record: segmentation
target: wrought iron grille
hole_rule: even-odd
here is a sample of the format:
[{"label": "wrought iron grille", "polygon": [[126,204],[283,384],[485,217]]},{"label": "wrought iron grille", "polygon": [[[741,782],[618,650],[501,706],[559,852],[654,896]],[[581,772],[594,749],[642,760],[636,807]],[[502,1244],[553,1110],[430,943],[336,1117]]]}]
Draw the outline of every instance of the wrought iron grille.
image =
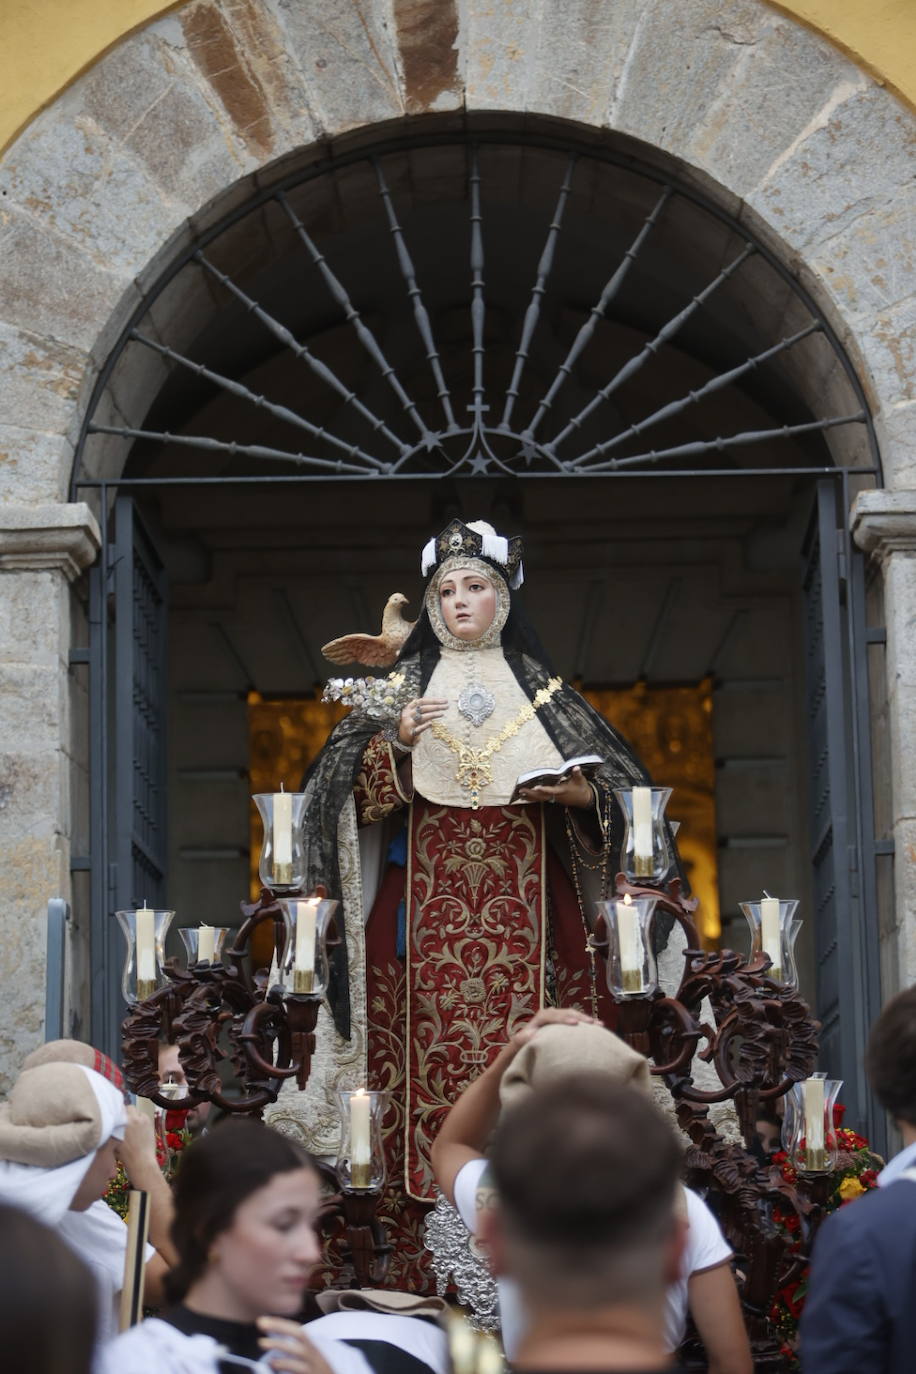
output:
[{"label": "wrought iron grille", "polygon": [[[255,192],[189,239],[144,291],[98,376],[83,424],[73,476],[73,494],[96,487],[102,513],[115,491],[152,485],[462,477],[639,477],[648,487],[665,472],[753,476],[786,471],[829,476],[847,510],[852,481],[881,478],[877,447],[860,383],[830,323],[792,273],[741,223],[686,181],[595,141],[474,129],[398,139],[316,161]],[[119,556],[102,519],[103,551],[92,582],[93,879],[94,1042],[116,1044],[116,959],[107,944],[113,906],[153,896],[163,875],[163,644],[166,601],[154,558],[136,572],[126,561],[117,590],[120,706],[113,813],[132,817],[120,846],[109,835],[108,599]],[[805,600],[811,609],[809,698],[814,778],[812,829],[822,962],[820,994],[829,1050],[852,1078],[854,1050],[835,1013],[843,972],[874,957],[874,839],[865,785],[869,775],[862,597],[841,598],[834,549],[825,563],[823,523],[809,553]],[[856,785],[850,795],[826,770],[825,748],[843,755],[846,721],[827,720],[824,691],[846,692],[848,665],[855,665]],[[857,1025],[866,1024],[875,1000],[875,972],[846,986]],[[850,854],[861,864],[861,923],[850,919]],[[833,528],[857,588],[862,567],[846,530]],[[659,378],[658,363],[675,358],[691,364]]]},{"label": "wrought iron grille", "polygon": [[[289,472],[308,477],[600,476],[649,467],[747,466],[747,450],[791,440],[786,465],[830,466],[827,431],[857,431],[853,467],[877,462],[868,414],[855,374],[827,321],[799,284],[739,222],[679,180],[603,147],[542,138],[465,133],[398,142],[316,163],[253,197],[190,243],[143,298],[99,377],[80,440],[75,486],[115,475],[132,446],[136,477],[168,455],[170,476]],[[703,362],[684,386],[657,386],[658,362],[676,354]],[[256,375],[283,354],[300,380],[280,399]],[[760,422],[728,428],[718,401],[735,393],[753,399]],[[774,295],[786,300],[765,328],[736,328]],[[792,375],[831,376],[840,383],[804,396]],[[229,429],[206,422],[218,399],[235,405]],[[704,255],[690,248],[699,235],[710,242]],[[161,386],[140,381],[158,366]],[[117,464],[101,456],[117,440]]]}]

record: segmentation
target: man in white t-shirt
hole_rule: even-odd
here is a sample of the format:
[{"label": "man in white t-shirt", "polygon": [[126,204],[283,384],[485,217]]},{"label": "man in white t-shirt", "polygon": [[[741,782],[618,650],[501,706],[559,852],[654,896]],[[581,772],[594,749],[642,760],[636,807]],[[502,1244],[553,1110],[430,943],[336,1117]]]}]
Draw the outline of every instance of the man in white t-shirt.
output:
[{"label": "man in white t-shirt", "polygon": [[[582,1070],[596,1071],[650,1093],[648,1061],[602,1026],[574,1010],[544,1009],[513,1037],[490,1067],[471,1084],[454,1105],[431,1149],[437,1183],[475,1237],[480,1233],[482,1216],[493,1197],[487,1183],[485,1149],[501,1109],[518,1101],[533,1090]],[[665,1297],[665,1343],[674,1351],[684,1338],[688,1307],[707,1352],[709,1374],[751,1374],[752,1359],[730,1263],[732,1254],[711,1211],[698,1195],[683,1187],[678,1205],[687,1222],[686,1243],[677,1276],[668,1284]],[[527,1317],[516,1286],[504,1276],[497,1278],[502,1334],[507,1355],[512,1360],[526,1329]]]},{"label": "man in white t-shirt", "polygon": [[643,1094],[598,1072],[568,1074],[563,1081],[533,1091],[502,1114],[491,1144],[491,1163],[497,1201],[480,1215],[480,1234],[494,1270],[515,1280],[526,1316],[510,1365],[521,1374],[576,1374],[581,1371],[671,1374],[675,1363],[664,1342],[664,1292],[677,1269],[685,1227],[676,1210],[680,1151],[673,1129]]}]

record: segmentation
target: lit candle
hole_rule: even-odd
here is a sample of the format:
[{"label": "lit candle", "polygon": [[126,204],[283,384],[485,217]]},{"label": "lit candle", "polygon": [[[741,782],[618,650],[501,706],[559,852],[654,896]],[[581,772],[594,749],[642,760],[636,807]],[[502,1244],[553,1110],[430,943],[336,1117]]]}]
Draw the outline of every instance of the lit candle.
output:
[{"label": "lit candle", "polygon": [[291,883],[292,879],[292,794],[281,791],[273,795],[273,855],[275,879],[278,884],[283,885]]},{"label": "lit candle", "polygon": [[295,908],[296,932],[293,971],[293,993],[312,993],[314,989],[316,926],[318,899],[310,899],[289,904]]},{"label": "lit candle", "polygon": [[642,969],[643,963],[639,924],[636,907],[632,904],[627,896],[624,900],[616,903],[616,912],[619,950],[620,954],[622,988],[624,992],[642,992],[644,988]]},{"label": "lit candle", "polygon": [[370,1115],[371,1099],[363,1088],[350,1096],[350,1150],[351,1184],[353,1188],[367,1188],[371,1186],[371,1150]]},{"label": "lit candle", "polygon": [[805,1135],[806,1139],[805,1156],[806,1168],[810,1170],[823,1171],[826,1167],[825,1136],[824,1130],[825,1082],[823,1078],[812,1077],[804,1081]]},{"label": "lit candle", "polygon": [[200,925],[198,933],[198,962],[214,962],[216,933],[214,928],[207,925]]},{"label": "lit candle", "polygon": [[651,788],[641,786],[632,788],[632,799],[634,838],[634,872],[636,876],[646,877],[651,876],[654,870],[653,859],[653,840]]},{"label": "lit candle", "polygon": [[157,986],[155,940],[155,911],[145,906],[135,910],[135,928],[137,971],[137,999],[142,1001],[154,994]]},{"label": "lit candle", "polygon": [[766,896],[761,899],[761,944],[763,952],[771,958],[770,976],[777,981],[782,981],[782,960],[780,914],[780,899]]}]

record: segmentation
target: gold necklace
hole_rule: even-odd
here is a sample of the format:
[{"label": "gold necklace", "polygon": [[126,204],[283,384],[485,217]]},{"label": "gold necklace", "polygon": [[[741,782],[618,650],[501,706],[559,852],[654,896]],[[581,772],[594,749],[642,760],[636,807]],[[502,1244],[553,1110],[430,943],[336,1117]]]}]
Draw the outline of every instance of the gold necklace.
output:
[{"label": "gold necklace", "polygon": [[523,724],[534,717],[537,710],[547,702],[563,683],[561,678],[551,678],[546,687],[539,689],[532,701],[526,703],[512,720],[506,724],[500,732],[485,744],[476,748],[455,738],[437,720],[431,727],[433,735],[455,753],[458,759],[456,778],[460,786],[469,793],[469,801],[472,809],[479,809],[480,788],[492,782],[491,759],[508,739],[515,735]]}]

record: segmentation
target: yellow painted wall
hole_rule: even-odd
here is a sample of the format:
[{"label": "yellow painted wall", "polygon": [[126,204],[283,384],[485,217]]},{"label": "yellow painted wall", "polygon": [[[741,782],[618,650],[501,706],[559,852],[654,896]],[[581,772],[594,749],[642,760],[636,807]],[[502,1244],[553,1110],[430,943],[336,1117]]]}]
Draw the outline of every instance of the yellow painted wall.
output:
[{"label": "yellow painted wall", "polygon": [[184,1],[163,4],[161,0],[0,0],[0,152],[4,149],[22,128],[75,78],[127,34]]},{"label": "yellow painted wall", "polygon": [[792,3],[774,3],[774,7],[800,20],[812,29],[821,33],[884,84],[891,88],[912,106],[916,107],[916,0],[797,0]]},{"label": "yellow painted wall", "polygon": [[[0,151],[79,74],[128,33],[188,0],[163,4],[155,0],[0,0]],[[916,108],[916,0],[794,0],[773,5],[820,32]]]}]

